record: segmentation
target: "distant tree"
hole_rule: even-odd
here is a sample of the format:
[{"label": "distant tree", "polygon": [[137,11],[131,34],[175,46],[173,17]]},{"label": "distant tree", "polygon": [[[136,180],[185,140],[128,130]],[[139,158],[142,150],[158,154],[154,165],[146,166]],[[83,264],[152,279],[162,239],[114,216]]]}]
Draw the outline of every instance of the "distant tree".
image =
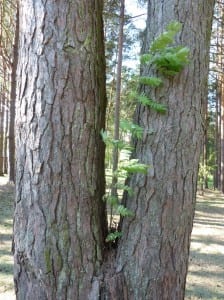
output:
[{"label": "distant tree", "polygon": [[[121,0],[120,14],[119,33],[118,40],[119,38],[118,45],[118,53],[117,64],[116,81],[115,102],[114,107],[115,105],[114,120],[114,140],[119,140],[120,136],[120,131],[119,133],[120,125],[120,116],[121,84],[122,69],[123,55],[123,44],[124,32],[124,28],[125,14],[124,16],[125,10],[125,1]],[[119,158],[118,147],[114,147],[113,150],[113,169],[112,167],[113,174],[117,171]],[[112,196],[117,196],[117,189],[116,185],[117,181],[117,177],[113,175],[112,182]]]},{"label": "distant tree", "polygon": [[[107,77],[107,95],[108,99],[107,116],[107,130],[113,131],[114,118],[115,100],[117,77],[118,50],[119,37],[120,15],[120,9],[121,1],[115,0],[109,0],[105,1],[104,14],[104,22],[105,44],[106,65],[107,67],[106,71]],[[131,58],[131,50],[136,40],[139,36],[139,31],[135,27],[133,23],[133,19],[124,10],[123,33],[123,39],[122,60],[124,61]],[[124,75],[130,73],[130,69],[122,67],[122,76],[124,79]]]},{"label": "distant tree", "polygon": [[15,182],[15,116],[16,94],[16,74],[18,59],[18,53],[19,31],[19,11],[18,4],[16,1],[15,6],[15,32],[13,44],[12,58],[11,71],[11,86],[10,95],[9,108],[10,114],[9,113],[8,145],[8,171],[9,181],[11,182]]},{"label": "distant tree", "polygon": [[[11,112],[11,110],[14,106],[15,97],[13,97],[14,101],[11,101],[13,90],[15,95],[15,88],[11,87],[12,78],[15,77],[16,66],[13,70],[13,50],[14,36],[16,29],[16,24],[15,20],[17,1],[15,0],[12,1],[8,0],[0,1],[0,72],[0,115],[1,113],[0,120],[0,166],[1,174],[8,173],[9,169],[9,177],[11,181],[15,180],[11,178],[11,168],[14,168],[15,159],[14,158],[14,146],[12,150],[11,144],[14,143],[14,135],[12,136],[14,129],[14,120],[15,116]],[[10,163],[8,167],[8,147],[9,149],[9,156],[13,155],[13,159],[10,159]]]},{"label": "distant tree", "polygon": [[224,2],[222,1],[216,1],[214,12],[214,17],[212,37],[211,50],[211,69],[210,73],[211,81],[211,93],[213,96],[215,104],[212,109],[215,113],[215,122],[216,126],[215,131],[215,149],[214,153],[216,161],[215,183],[215,187],[224,193],[224,128],[224,79],[223,74],[224,58],[223,54],[224,48],[224,29],[223,18]]}]

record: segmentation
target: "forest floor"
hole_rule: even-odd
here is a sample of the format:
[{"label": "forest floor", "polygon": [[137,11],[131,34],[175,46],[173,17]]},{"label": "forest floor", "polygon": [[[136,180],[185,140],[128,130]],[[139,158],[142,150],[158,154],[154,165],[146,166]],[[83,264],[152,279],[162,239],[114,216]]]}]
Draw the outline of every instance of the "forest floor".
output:
[{"label": "forest floor", "polygon": [[196,300],[200,299],[207,300],[224,300],[224,195],[217,191],[210,190],[206,190],[203,196],[198,195],[193,230],[191,238],[191,248],[186,290],[186,295],[185,300]]},{"label": "forest floor", "polygon": [[0,300],[14,300],[15,298],[13,290],[14,289],[13,284],[13,261],[11,249],[12,247],[12,221],[14,201],[14,186],[11,184],[7,184],[8,178],[6,177],[0,177]]},{"label": "forest floor", "polygon": [[[185,300],[224,300],[224,195],[216,191],[207,190],[203,196],[198,195],[196,211],[192,236],[189,270],[187,279],[186,294]],[[0,300],[15,300],[15,296],[13,290],[13,261],[11,251],[12,227],[13,203],[13,197],[14,189],[12,185],[7,184],[7,177],[0,177]]]}]

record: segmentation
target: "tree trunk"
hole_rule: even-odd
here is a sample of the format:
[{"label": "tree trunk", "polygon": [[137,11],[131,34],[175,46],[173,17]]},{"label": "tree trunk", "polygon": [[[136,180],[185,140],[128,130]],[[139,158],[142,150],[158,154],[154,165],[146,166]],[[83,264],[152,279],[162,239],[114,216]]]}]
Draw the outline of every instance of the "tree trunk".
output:
[{"label": "tree trunk", "polygon": [[[124,25],[124,18],[125,4],[125,0],[121,0],[120,13],[119,35],[118,42],[118,56],[117,63],[116,84],[115,105],[114,120],[114,140],[119,140],[120,138],[119,132],[120,120],[120,109],[121,87],[121,82],[122,66],[123,54],[122,56],[123,51],[123,47]],[[116,183],[117,185],[117,175],[114,175],[118,168],[119,155],[118,148],[117,146],[114,146],[113,151],[113,166],[112,170],[113,174],[112,181],[112,189],[111,193],[113,197],[118,197]]]},{"label": "tree trunk", "polygon": [[17,113],[16,124],[17,132],[16,147],[17,151],[16,192],[16,203],[14,225],[14,248],[16,296],[18,300],[91,299],[99,292],[98,285],[94,278],[98,275],[103,256],[103,246],[106,234],[107,223],[104,203],[102,199],[105,192],[104,171],[104,145],[100,136],[100,130],[104,128],[106,99],[105,92],[105,72],[102,19],[102,1],[97,0],[91,1],[87,0],[61,1],[21,0],[20,5],[20,42],[18,68],[17,103]]},{"label": "tree trunk", "polygon": [[221,74],[221,89],[220,108],[220,191],[224,193],[224,91],[223,74]]},{"label": "tree trunk", "polygon": [[[9,97],[6,97],[5,105],[4,118],[4,136],[3,153],[3,172],[4,174],[8,174],[8,133],[9,115]],[[10,80],[7,81],[10,82]]]},{"label": "tree trunk", "polygon": [[220,73],[217,77],[217,81],[216,102],[216,188],[219,190],[221,190],[221,108],[222,86],[222,80],[221,75]]},{"label": "tree trunk", "polygon": [[[224,78],[222,70],[217,72],[216,79],[217,90],[216,97],[216,154],[216,178],[215,187],[221,191],[223,190],[224,186],[223,168],[224,158],[224,144],[223,146],[224,130],[223,125],[224,119],[224,93],[223,80]],[[224,69],[223,68],[223,55],[222,55],[224,48],[224,32],[223,26],[220,26],[220,23],[223,18],[223,13],[224,5],[221,0],[220,2],[216,2],[215,8],[214,13],[215,11],[215,19],[219,20],[216,24],[215,33],[216,31],[216,63],[220,70]]]},{"label": "tree trunk", "polygon": [[[3,86],[0,97],[0,176],[3,176],[4,174],[4,139],[5,135],[4,128],[5,108],[6,92],[6,84],[5,86],[6,78],[5,79],[6,75],[5,69],[3,78],[4,82],[2,86]],[[3,68],[4,68],[4,64],[3,63]]]},{"label": "tree trunk", "polygon": [[18,61],[18,53],[19,31],[19,12],[18,3],[17,5],[16,21],[15,30],[15,35],[13,49],[13,60],[12,64],[11,81],[10,103],[9,125],[9,129],[8,152],[9,157],[8,158],[8,165],[9,181],[11,182],[15,182],[15,112],[16,90],[16,73]]},{"label": "tree trunk", "polygon": [[[166,24],[173,20],[178,20],[183,24],[183,28],[177,39],[177,43],[185,45],[190,48],[190,59],[189,66],[184,69],[181,74],[170,79],[164,79],[164,87],[152,91],[144,90],[154,99],[167,105],[168,109],[166,114],[162,115],[152,111],[141,105],[136,109],[136,121],[145,128],[143,139],[136,142],[136,157],[142,162],[151,165],[147,175],[137,175],[132,178],[131,184],[136,196],[126,198],[126,206],[136,214],[132,219],[124,219],[122,229],[123,235],[119,245],[117,272],[123,272],[126,285],[127,299],[148,299],[157,300],[184,299],[185,284],[188,265],[188,258],[192,226],[195,206],[198,164],[203,138],[203,103],[207,96],[208,56],[211,24],[214,1],[195,1],[191,0],[167,1],[154,1],[148,1],[148,16],[143,53],[147,52],[152,39],[163,31]],[[141,73],[149,75],[149,70],[145,67]]]}]

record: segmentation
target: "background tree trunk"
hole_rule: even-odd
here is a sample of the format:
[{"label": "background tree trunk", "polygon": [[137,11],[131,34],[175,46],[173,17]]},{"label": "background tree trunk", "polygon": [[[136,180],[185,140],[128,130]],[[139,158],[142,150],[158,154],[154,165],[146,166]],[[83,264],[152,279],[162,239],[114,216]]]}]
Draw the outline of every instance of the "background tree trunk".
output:
[{"label": "background tree trunk", "polygon": [[[119,130],[120,122],[120,110],[121,88],[121,77],[122,73],[123,49],[124,24],[125,0],[121,0],[120,9],[120,21],[119,26],[118,47],[117,69],[116,76],[116,85],[115,102],[114,107],[115,105],[114,118],[114,140],[118,141],[120,138]],[[112,179],[112,188],[111,192],[112,196],[117,197],[118,197],[117,188],[116,186],[117,182],[117,175],[114,175],[118,168],[119,155],[118,148],[117,146],[114,146],[113,151],[113,166],[112,170],[113,174]]]},{"label": "background tree trunk", "polygon": [[[174,1],[148,1],[148,16],[143,53],[148,51],[151,40],[162,32],[167,24],[173,20],[177,20],[183,24],[183,28],[177,39],[177,44],[182,44],[190,48],[190,64],[179,75],[169,79],[164,79],[164,84],[162,88],[151,91],[144,90],[154,99],[167,105],[169,111],[164,115],[158,114],[141,105],[137,108],[135,116],[137,122],[145,128],[143,139],[136,143],[136,157],[142,162],[151,165],[147,175],[135,175],[130,182],[136,196],[127,198],[127,207],[135,213],[135,217],[131,219],[124,219],[122,229],[123,235],[119,245],[117,272],[123,272],[126,289],[127,299],[140,299],[157,300],[184,299],[185,283],[188,264],[188,258],[196,195],[197,176],[199,157],[203,139],[203,103],[207,95],[208,56],[211,25],[214,1],[172,0]],[[142,75],[149,74],[149,70],[146,66],[142,71]]]},{"label": "background tree trunk", "polygon": [[3,151],[4,132],[3,122],[4,118],[3,120],[4,115],[3,114],[4,112],[3,108],[1,104],[2,100],[0,98],[0,176],[3,176],[4,175],[3,168],[4,164]]},{"label": "background tree trunk", "polygon": [[9,181],[11,182],[15,182],[15,112],[16,90],[16,73],[18,61],[18,53],[19,31],[19,8],[17,3],[17,7],[15,31],[15,35],[13,47],[13,59],[12,63],[11,80],[10,104],[9,124],[9,128],[8,151],[8,165]]},{"label": "background tree trunk", "polygon": [[14,249],[16,294],[18,300],[42,299],[93,299],[99,291],[98,283],[93,280],[98,274],[102,260],[102,251],[107,228],[105,205],[102,199],[104,192],[104,145],[100,137],[100,130],[104,128],[106,99],[105,92],[105,73],[102,16],[102,1],[96,0],[55,1],[23,0],[20,4],[20,40],[18,70],[17,113],[16,128],[18,128],[16,145],[17,151],[17,166],[16,203],[14,223]]}]

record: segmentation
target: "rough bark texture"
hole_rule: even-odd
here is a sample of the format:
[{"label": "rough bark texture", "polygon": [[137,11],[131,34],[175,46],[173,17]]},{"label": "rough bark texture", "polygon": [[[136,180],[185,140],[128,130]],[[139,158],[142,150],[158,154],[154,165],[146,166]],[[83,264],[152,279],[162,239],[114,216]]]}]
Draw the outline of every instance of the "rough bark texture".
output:
[{"label": "rough bark texture", "polygon": [[[167,113],[163,115],[154,112],[143,106],[138,107],[136,113],[136,121],[145,128],[143,139],[136,143],[136,156],[142,162],[151,165],[147,175],[138,175],[132,178],[131,184],[136,196],[127,199],[127,207],[135,212],[135,216],[131,219],[125,219],[123,223],[123,236],[120,242],[117,259],[117,273],[122,272],[124,276],[126,299],[145,300],[179,300],[184,299],[185,283],[187,271],[190,240],[195,205],[197,176],[199,158],[203,136],[203,102],[207,96],[208,52],[209,48],[210,32],[214,1],[173,0],[167,1],[154,1],[149,1],[147,27],[143,53],[148,51],[150,41],[164,30],[165,25],[174,20],[178,20],[184,25],[177,39],[177,44],[182,44],[190,48],[190,63],[181,73],[173,78],[165,79],[163,87],[152,91],[145,90],[150,96],[158,101],[167,105],[168,109]],[[143,74],[149,74],[150,70],[144,67]]]},{"label": "rough bark texture", "polygon": [[106,226],[105,208],[102,199],[104,192],[104,145],[100,137],[100,131],[104,126],[106,100],[105,95],[105,76],[102,16],[102,1],[98,0],[53,1],[31,0],[20,0],[20,33],[17,95],[17,115],[16,119],[17,139],[16,205],[14,223],[14,248],[16,294],[18,300],[39,300],[96,299],[99,291],[98,283],[93,279],[97,276],[102,260],[102,252]]},{"label": "rough bark texture", "polygon": [[[136,155],[142,162],[152,165],[147,175],[137,175],[130,180],[136,196],[127,199],[127,207],[133,210],[135,215],[132,219],[124,219],[122,226],[123,235],[118,250],[104,251],[106,220],[104,204],[101,200],[104,192],[104,146],[99,136],[100,129],[104,127],[105,99],[104,57],[101,19],[102,1],[76,0],[72,1],[22,0],[20,8],[20,45],[18,69],[17,146],[16,206],[14,223],[15,263],[15,277],[17,300],[48,300],[87,300],[107,299],[136,300],[182,300],[184,296],[190,238],[194,212],[198,163],[203,133],[202,111],[206,90],[208,63],[208,51],[213,4],[212,0],[200,1],[186,0],[149,1],[147,28],[143,52],[147,51],[152,38],[162,32],[166,24],[175,19],[183,23],[183,29],[176,41],[190,47],[191,57],[189,66],[173,79],[164,79],[163,87],[150,92],[152,97],[167,105],[169,111],[163,116],[140,105],[136,112],[136,121],[145,128],[143,140],[136,142]],[[145,68],[142,74],[147,74],[151,71]]]}]

